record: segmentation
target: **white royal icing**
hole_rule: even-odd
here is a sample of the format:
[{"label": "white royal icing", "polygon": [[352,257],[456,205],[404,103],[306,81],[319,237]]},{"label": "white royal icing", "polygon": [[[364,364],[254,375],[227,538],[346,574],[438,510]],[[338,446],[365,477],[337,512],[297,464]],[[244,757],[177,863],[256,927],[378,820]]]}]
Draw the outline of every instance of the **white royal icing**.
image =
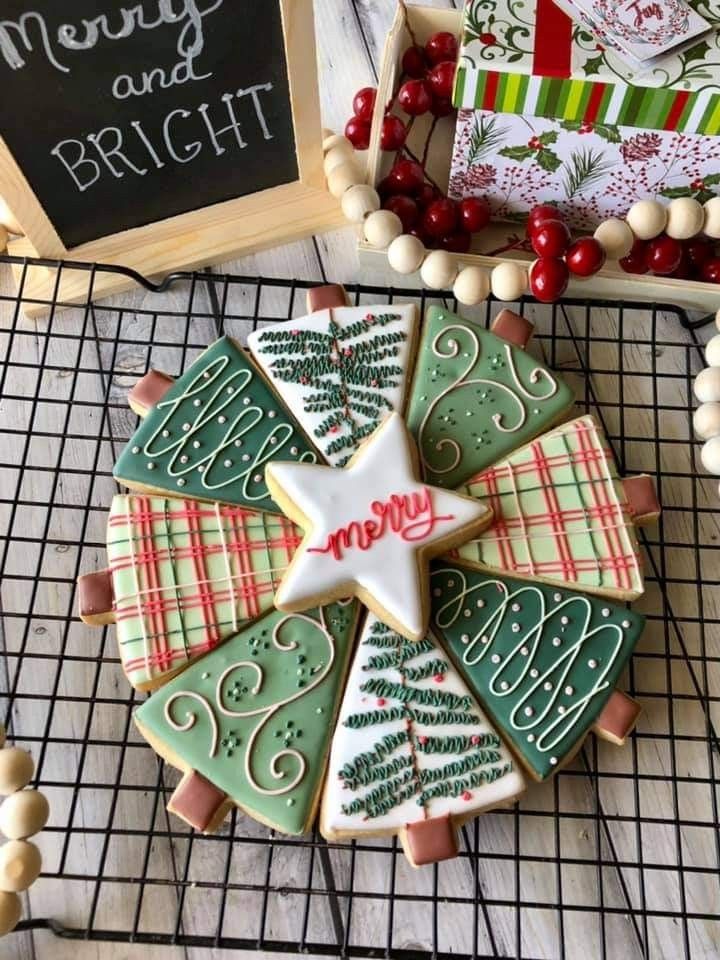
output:
[{"label": "white royal icing", "polygon": [[[319,311],[302,318],[260,329],[248,336],[248,345],[254,357],[305,431],[329,463],[340,466],[357,447],[357,442],[336,452],[329,452],[328,447],[351,433],[348,423],[341,423],[331,435],[322,432],[322,425],[333,411],[329,404],[318,399],[324,388],[329,384],[342,388],[341,377],[342,364],[337,364],[337,371],[324,369],[313,377],[305,377],[305,382],[291,382],[279,375],[277,365],[280,359],[291,362],[310,356],[319,363],[337,360],[337,349],[329,355],[320,342],[310,342],[306,354],[287,351],[279,354],[280,345],[268,338],[297,335],[298,339],[309,334],[327,335],[331,321],[344,331],[371,316],[396,315],[394,319],[382,326],[370,324],[357,335],[338,343],[338,351],[352,350],[359,358],[375,339],[379,353],[358,364],[361,373],[372,368],[379,379],[348,383],[349,413],[357,430],[374,429],[375,422],[381,422],[391,411],[402,412],[409,382],[409,372],[415,335],[416,309],[411,303],[377,306],[343,307]],[[373,406],[367,395],[375,392],[382,396],[383,402],[377,418],[368,415]]]},{"label": "white royal icing", "polygon": [[[421,637],[425,631],[418,561],[418,550],[488,517],[488,508],[482,503],[418,481],[414,474],[409,437],[402,418],[395,413],[383,423],[350,466],[342,470],[309,464],[269,463],[266,473],[273,492],[279,489],[294,508],[289,511],[305,529],[305,536],[275,596],[278,609],[302,609],[305,601],[310,607],[316,598],[361,589],[375,601],[367,604],[380,616],[388,616],[408,636]],[[401,498],[408,510],[395,512],[398,530],[392,528],[392,498]],[[360,547],[366,529],[383,533]],[[383,506],[390,510],[383,520]]]},{"label": "white royal icing", "polygon": [[[437,641],[430,634],[422,645],[429,649],[407,660],[402,668],[382,664],[383,656],[392,656],[395,648],[374,646],[372,636],[380,623],[371,614],[367,619],[352,667],[332,744],[322,812],[322,830],[326,833],[356,834],[401,830],[407,823],[448,814],[462,816],[508,802],[523,791],[526,783],[516,763]],[[424,692],[431,699],[427,702],[411,697],[404,701],[391,695],[379,696],[366,685],[385,682]],[[379,786],[378,797],[383,803],[382,789],[393,788],[388,810],[379,814],[366,803]],[[456,738],[466,741],[460,748],[426,749],[421,745]],[[448,707],[430,702],[438,694],[457,701]],[[446,769],[455,762],[472,764],[466,773]],[[353,769],[361,771],[360,784],[348,778]],[[395,714],[395,719],[375,721],[380,713]],[[482,782],[471,786],[466,778],[474,773]],[[448,788],[446,797],[441,795],[443,783]],[[424,803],[417,804],[422,790]],[[439,722],[440,715],[452,722]],[[429,676],[423,676],[424,668],[429,668]],[[371,722],[362,726],[364,716]]]}]

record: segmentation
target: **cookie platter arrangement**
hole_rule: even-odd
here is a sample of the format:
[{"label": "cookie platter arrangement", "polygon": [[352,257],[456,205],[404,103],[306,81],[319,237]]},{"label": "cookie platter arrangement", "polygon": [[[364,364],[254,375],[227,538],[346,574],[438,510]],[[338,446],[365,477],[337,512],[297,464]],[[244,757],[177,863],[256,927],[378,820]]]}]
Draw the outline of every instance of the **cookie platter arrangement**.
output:
[{"label": "cookie platter arrangement", "polygon": [[153,369],[130,390],[129,405],[143,419],[115,464],[114,478],[131,492],[114,497],[107,524],[108,568],[84,573],[78,584],[80,615],[88,624],[114,623],[122,666],[130,685],[152,694],[133,714],[137,729],[158,754],[183,774],[167,808],[200,832],[217,831],[231,807],[285,834],[303,834],[319,815],[320,832],[330,841],[397,834],[412,865],[423,866],[457,855],[457,827],[484,811],[508,804],[569,762],[590,731],[621,746],[636,723],[640,707],[616,685],[643,631],[644,618],[626,605],[644,592],[636,528],[657,519],[660,510],[651,476],[620,478],[601,425],[590,415],[572,418],[575,396],[559,375],[525,351],[533,324],[506,308],[489,329],[435,306],[421,320],[413,304],[349,307],[341,286],[311,289],[307,316],[256,330],[244,348],[228,336],[212,344],[175,380]]}]

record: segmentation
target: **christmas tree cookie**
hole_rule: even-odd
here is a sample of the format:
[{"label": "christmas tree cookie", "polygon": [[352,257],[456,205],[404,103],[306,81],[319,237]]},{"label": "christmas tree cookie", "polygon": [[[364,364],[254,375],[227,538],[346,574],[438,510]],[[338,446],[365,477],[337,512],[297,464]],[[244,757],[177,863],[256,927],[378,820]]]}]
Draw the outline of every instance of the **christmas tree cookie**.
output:
[{"label": "christmas tree cookie", "polygon": [[432,627],[439,632],[499,731],[535,778],[545,779],[573,756],[589,730],[621,744],[634,725],[640,708],[630,698],[614,689],[644,627],[644,617],[599,598],[440,564],[431,577],[433,604]]},{"label": "christmas tree cookie", "polygon": [[590,415],[560,425],[468,481],[459,491],[480,499],[493,509],[493,524],[454,552],[461,561],[484,569],[628,600],[635,599],[645,591],[635,525],[655,520],[661,511],[650,476],[640,476],[621,481],[604,432]]},{"label": "christmas tree cookie", "polygon": [[575,403],[572,391],[554,374],[522,349],[532,330],[527,321],[505,309],[490,331],[437,307],[431,307],[427,312],[418,353],[407,418],[408,426],[416,438],[426,480],[432,484],[454,488],[506,456],[541,433],[565,415]]},{"label": "christmas tree cookie", "polygon": [[264,464],[275,458],[314,463],[316,456],[297,424],[281,403],[246,353],[228,336],[211,345],[177,381],[153,370],[130,391],[129,405],[144,419],[117,461],[113,476],[126,486],[146,492],[224,502],[260,510],[277,511],[268,493],[264,478]]},{"label": "christmas tree cookie", "polygon": [[225,640],[243,625],[273,607],[275,591],[301,539],[301,531],[284,517],[187,499],[181,500],[135,495],[117,495],[113,500],[108,523],[108,569],[79,578],[80,614],[83,621],[97,625],[115,622],[122,665],[131,684],[140,690],[152,689]]},{"label": "christmas tree cookie", "polygon": [[303,834],[312,824],[326,765],[327,751],[353,639],[358,607],[353,603],[288,615],[274,611],[246,628],[153,694],[135,713],[136,726],[158,754],[185,774],[168,807],[197,829],[208,832],[219,826],[230,804],[235,804],[264,824],[288,834]]},{"label": "christmas tree cookie", "polygon": [[390,412],[403,412],[416,335],[416,311],[413,305],[347,307],[333,304],[344,303],[344,294],[340,287],[311,290],[309,309],[323,307],[300,319],[267,327],[250,335],[248,342],[253,355],[327,462],[335,466],[344,466],[362,441],[372,433]]},{"label": "christmas tree cookie", "polygon": [[329,840],[375,835],[399,834],[407,856],[415,866],[454,857],[457,852],[456,826],[484,810],[511,802],[524,788],[524,779],[511,755],[475,701],[454,666],[431,634],[412,644],[370,614],[366,622],[350,673],[332,746],[321,815],[321,832]]}]

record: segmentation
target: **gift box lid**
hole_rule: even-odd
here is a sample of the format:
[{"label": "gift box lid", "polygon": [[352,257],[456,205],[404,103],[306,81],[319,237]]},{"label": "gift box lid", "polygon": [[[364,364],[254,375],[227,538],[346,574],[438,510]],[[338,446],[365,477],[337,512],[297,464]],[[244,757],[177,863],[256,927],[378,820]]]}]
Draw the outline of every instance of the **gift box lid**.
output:
[{"label": "gift box lid", "polygon": [[[711,30],[689,46],[666,56],[641,73],[628,66],[615,51],[606,48],[586,26],[573,20],[550,0],[537,0],[536,4],[515,0],[467,0],[454,98],[457,107],[560,119],[570,122],[633,126],[640,128],[710,134],[720,133],[720,2],[687,1],[710,23]],[[660,0],[669,24],[677,5],[685,0]],[[603,21],[603,9],[618,0],[591,0],[598,20]]]}]

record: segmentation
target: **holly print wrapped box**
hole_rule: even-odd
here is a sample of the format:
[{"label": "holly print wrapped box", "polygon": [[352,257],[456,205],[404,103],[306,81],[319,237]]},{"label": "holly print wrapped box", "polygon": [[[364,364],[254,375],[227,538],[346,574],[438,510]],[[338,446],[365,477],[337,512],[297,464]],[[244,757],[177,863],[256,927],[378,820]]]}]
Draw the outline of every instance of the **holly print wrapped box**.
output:
[{"label": "holly print wrapped box", "polygon": [[[688,5],[709,23],[708,32],[638,70],[609,48],[608,31],[615,8],[631,8],[631,0],[610,3],[605,0],[583,0],[582,6],[590,9],[585,18],[602,26],[603,38],[578,18],[572,19],[551,0],[537,0],[536,4],[513,0],[467,0],[454,98],[456,107],[594,123],[708,134],[720,134],[720,3],[688,0]],[[672,28],[673,39],[681,36],[686,17],[683,0],[660,0],[652,4],[643,4],[643,15]],[[659,53],[670,39],[667,29],[649,32]]]},{"label": "holly print wrapped box", "polygon": [[550,201],[563,210],[569,223],[580,230],[593,229],[602,220],[613,215],[623,219],[631,203],[642,198],[692,196],[702,203],[720,192],[720,137],[693,135],[676,131],[640,130],[634,127],[612,126],[596,122],[528,117],[477,110],[460,110],[458,117],[448,193],[455,199],[480,195],[489,201],[495,219],[524,219],[533,205]]}]

